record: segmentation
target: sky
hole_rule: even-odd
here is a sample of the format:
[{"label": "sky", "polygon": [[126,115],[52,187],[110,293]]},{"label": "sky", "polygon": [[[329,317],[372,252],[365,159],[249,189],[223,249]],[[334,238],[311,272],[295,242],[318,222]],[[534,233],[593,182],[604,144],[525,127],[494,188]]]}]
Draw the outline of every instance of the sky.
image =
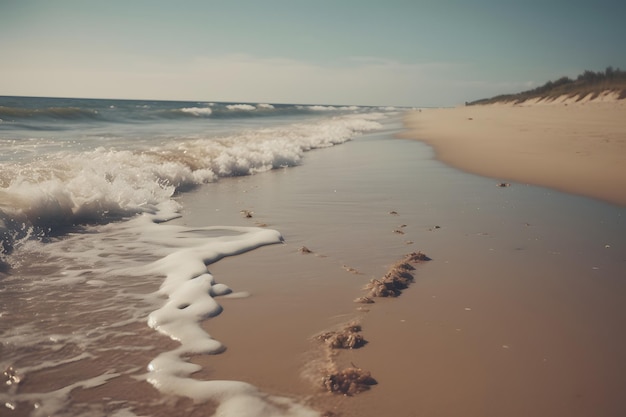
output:
[{"label": "sky", "polygon": [[527,90],[564,76],[575,77],[585,70],[600,71],[609,66],[626,70],[626,3],[622,0],[586,0],[271,0],[0,0],[0,95],[281,103],[400,106],[452,106],[481,98]]}]

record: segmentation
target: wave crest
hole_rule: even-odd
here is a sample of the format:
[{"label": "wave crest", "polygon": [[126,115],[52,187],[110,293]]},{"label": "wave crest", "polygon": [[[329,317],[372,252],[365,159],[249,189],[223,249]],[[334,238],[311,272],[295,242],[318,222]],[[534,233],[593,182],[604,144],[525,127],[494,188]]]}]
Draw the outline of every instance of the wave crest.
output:
[{"label": "wave crest", "polygon": [[210,116],[213,112],[210,108],[206,107],[193,107],[189,108],[184,108],[180,109],[180,112],[190,114],[194,116]]},{"label": "wave crest", "polygon": [[226,105],[226,108],[229,110],[252,111],[258,109],[254,106],[249,104],[234,104],[232,105]]}]

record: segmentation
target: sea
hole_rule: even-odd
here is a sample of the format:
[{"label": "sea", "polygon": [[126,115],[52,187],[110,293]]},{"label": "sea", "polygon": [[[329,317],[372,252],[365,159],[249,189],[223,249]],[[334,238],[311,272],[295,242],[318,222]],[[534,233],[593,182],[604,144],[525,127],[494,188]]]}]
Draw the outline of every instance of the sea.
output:
[{"label": "sea", "polygon": [[[268,395],[246,382],[199,380],[191,377],[200,367],[188,360],[192,355],[220,353],[226,348],[202,329],[201,321],[221,314],[218,298],[243,296],[215,279],[206,268],[215,261],[283,241],[280,231],[255,225],[247,227],[216,224],[208,213],[203,225],[191,227],[172,223],[184,209],[179,196],[204,188],[210,197],[212,186],[227,178],[256,175],[275,170],[285,170],[305,164],[308,151],[338,146],[397,122],[405,108],[282,104],[18,97],[0,97],[0,366],[1,370],[0,415],[66,416],[131,415],[142,398],[152,398],[142,412],[158,416],[164,399],[178,396],[196,403],[211,403],[219,416],[313,416],[319,413],[289,398]],[[88,394],[93,387],[102,387],[96,400]]]}]

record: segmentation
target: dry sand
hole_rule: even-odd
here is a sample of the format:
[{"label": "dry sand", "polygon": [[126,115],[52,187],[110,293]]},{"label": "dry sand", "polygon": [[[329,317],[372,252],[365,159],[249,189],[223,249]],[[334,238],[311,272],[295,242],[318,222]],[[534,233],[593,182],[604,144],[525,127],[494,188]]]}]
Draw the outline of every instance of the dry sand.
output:
[{"label": "dry sand", "polygon": [[466,171],[506,181],[512,181],[548,187],[567,192],[599,199],[626,207],[626,100],[584,101],[579,102],[560,100],[550,103],[526,103],[521,105],[505,104],[460,107],[451,109],[427,109],[409,114],[406,118],[406,124],[409,130],[403,137],[419,139],[435,148],[437,158],[446,163]]}]

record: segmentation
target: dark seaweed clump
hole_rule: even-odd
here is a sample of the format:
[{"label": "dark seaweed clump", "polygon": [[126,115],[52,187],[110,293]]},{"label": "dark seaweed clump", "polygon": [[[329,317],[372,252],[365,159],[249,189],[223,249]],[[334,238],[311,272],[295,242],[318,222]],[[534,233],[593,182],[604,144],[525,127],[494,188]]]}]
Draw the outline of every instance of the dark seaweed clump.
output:
[{"label": "dark seaweed clump", "polygon": [[330,392],[351,396],[370,389],[371,386],[377,384],[377,381],[373,378],[369,372],[356,367],[350,367],[341,371],[327,375],[323,379],[323,384],[326,390]]},{"label": "dark seaweed clump", "polygon": [[421,252],[413,252],[392,266],[382,279],[373,279],[366,285],[365,289],[369,290],[369,297],[398,297],[414,280],[412,272],[415,268],[411,263],[420,263],[431,259]]},{"label": "dark seaweed clump", "polygon": [[326,345],[333,349],[353,349],[361,347],[367,343],[363,337],[358,333],[362,330],[360,325],[356,324],[350,324],[341,330],[337,331],[326,332],[318,336],[317,339],[326,343]]}]

